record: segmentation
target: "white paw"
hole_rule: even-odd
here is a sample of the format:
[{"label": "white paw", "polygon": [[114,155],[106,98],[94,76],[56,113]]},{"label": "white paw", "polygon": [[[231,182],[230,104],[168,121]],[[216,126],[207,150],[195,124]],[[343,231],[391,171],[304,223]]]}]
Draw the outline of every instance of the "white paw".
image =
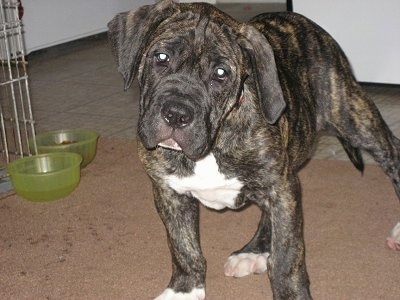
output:
[{"label": "white paw", "polygon": [[391,249],[396,250],[400,250],[400,222],[398,223],[397,223],[395,227],[391,230],[390,235],[387,239],[387,246]]},{"label": "white paw", "polygon": [[242,277],[251,274],[258,274],[263,273],[267,271],[267,260],[269,253],[256,254],[252,253],[241,253],[239,254],[230,256],[224,266],[224,271],[226,276],[238,277]]},{"label": "white paw", "polygon": [[189,293],[177,293],[173,290],[169,288],[167,288],[162,294],[158,296],[155,300],[204,300],[205,298],[205,292],[204,288],[195,288]]}]

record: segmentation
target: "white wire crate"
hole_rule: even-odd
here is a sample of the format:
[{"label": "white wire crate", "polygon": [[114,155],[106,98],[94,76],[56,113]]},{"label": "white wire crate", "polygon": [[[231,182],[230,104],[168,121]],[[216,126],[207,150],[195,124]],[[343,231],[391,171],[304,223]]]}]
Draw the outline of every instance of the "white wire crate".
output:
[{"label": "white wire crate", "polygon": [[[0,0],[0,107],[0,179],[6,176],[5,167],[9,161],[36,153],[35,130],[35,123],[33,117],[29,90],[27,70],[27,63],[25,59],[21,23],[18,14],[19,0]],[[31,139],[33,143],[28,143]]]}]

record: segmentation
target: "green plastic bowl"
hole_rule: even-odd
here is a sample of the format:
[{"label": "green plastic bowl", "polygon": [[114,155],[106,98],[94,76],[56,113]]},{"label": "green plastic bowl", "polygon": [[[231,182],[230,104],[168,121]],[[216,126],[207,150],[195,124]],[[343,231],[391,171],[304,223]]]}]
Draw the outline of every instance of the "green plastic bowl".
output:
[{"label": "green plastic bowl", "polygon": [[83,159],[81,166],[82,169],[89,164],[94,159],[97,148],[97,142],[99,135],[97,132],[89,129],[81,129],[69,129],[53,131],[48,132],[36,135],[36,141],[38,154],[58,152],[74,152],[80,154]]},{"label": "green plastic bowl", "polygon": [[80,180],[80,165],[82,161],[82,157],[78,154],[70,152],[56,152],[21,158],[10,162],[7,166],[7,170],[16,193],[26,199],[32,201],[49,201],[62,198],[70,194],[77,186]]}]

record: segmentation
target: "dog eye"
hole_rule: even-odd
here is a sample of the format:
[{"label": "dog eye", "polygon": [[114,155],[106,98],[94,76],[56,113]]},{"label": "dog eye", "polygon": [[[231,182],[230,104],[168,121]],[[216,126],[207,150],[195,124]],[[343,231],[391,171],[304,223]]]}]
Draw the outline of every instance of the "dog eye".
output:
[{"label": "dog eye", "polygon": [[156,56],[156,59],[158,63],[164,63],[164,64],[169,62],[170,60],[169,56],[167,54],[163,53],[158,53],[154,56]]},{"label": "dog eye", "polygon": [[213,75],[213,79],[219,81],[223,81],[227,76],[227,71],[225,69],[221,68],[216,68]]}]

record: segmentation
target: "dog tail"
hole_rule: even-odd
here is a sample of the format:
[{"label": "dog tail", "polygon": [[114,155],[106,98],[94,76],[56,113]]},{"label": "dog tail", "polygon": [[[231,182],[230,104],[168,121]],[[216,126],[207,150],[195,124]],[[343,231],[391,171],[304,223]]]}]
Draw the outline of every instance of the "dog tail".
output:
[{"label": "dog tail", "polygon": [[364,169],[364,163],[363,159],[362,154],[359,148],[356,148],[352,146],[349,142],[340,136],[336,136],[341,143],[350,160],[357,169],[362,173],[363,173]]}]

